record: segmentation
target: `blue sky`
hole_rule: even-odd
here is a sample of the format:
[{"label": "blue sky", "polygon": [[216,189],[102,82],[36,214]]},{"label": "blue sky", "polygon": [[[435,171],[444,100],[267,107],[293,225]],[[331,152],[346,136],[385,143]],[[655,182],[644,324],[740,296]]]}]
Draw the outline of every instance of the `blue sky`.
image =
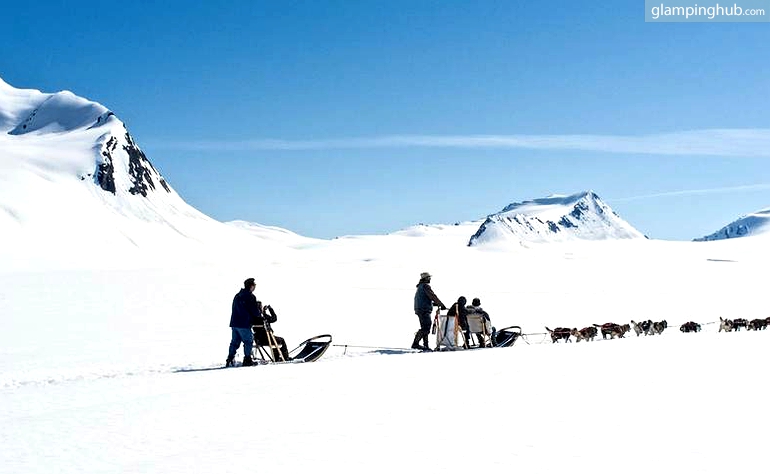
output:
[{"label": "blue sky", "polygon": [[[51,91],[66,89],[102,103],[117,113],[161,172],[189,203],[220,221],[240,219],[284,227],[314,237],[393,231],[417,223],[448,223],[479,218],[516,201],[593,189],[627,220],[653,238],[688,239],[710,233],[741,215],[770,205],[770,64],[770,26],[766,23],[644,23],[644,1],[582,2],[411,1],[326,1],[128,2],[123,3],[47,1],[5,4],[0,23],[0,76],[11,85]],[[750,130],[726,135],[709,132],[714,129]]]}]

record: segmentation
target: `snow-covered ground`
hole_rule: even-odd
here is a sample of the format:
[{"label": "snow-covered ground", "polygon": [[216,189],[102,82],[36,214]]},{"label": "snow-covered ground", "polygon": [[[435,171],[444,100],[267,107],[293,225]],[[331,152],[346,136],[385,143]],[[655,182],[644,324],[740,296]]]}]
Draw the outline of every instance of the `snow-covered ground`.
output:
[{"label": "snow-covered ground", "polygon": [[[769,234],[709,242],[665,242],[645,239],[590,193],[511,205],[501,228],[487,234],[479,245],[467,245],[485,220],[448,225],[415,226],[388,235],[311,239],[283,229],[244,222],[219,223],[186,204],[146,159],[121,122],[107,108],[65,92],[51,94],[13,88],[0,80],[0,473],[92,473],[367,472],[480,472],[496,470],[532,472],[766,472],[763,430],[767,424],[765,368],[770,332],[717,334],[719,317],[765,318]],[[411,308],[418,275],[429,270],[435,291],[447,306],[460,296],[479,297],[497,327],[519,324],[528,336],[511,348],[420,354],[374,349],[408,347],[419,324]],[[308,337],[330,332],[335,344],[318,363],[218,370],[227,355],[231,299],[248,276],[257,278],[257,297],[277,310],[276,332],[293,346]],[[581,327],[608,322],[627,323],[633,320],[667,320],[670,328],[660,336],[556,345],[545,343],[544,327]],[[704,325],[701,334],[680,334],[678,326],[691,319]]]},{"label": "snow-covered ground", "polygon": [[[770,419],[763,405],[769,390],[763,376],[770,332],[717,334],[717,324],[706,325],[700,334],[680,334],[678,325],[691,319],[705,324],[721,317],[766,317],[763,275],[768,263],[764,237],[701,243],[636,240],[553,244],[500,251],[480,250],[462,245],[462,226],[434,226],[388,235],[325,240],[299,251],[302,257],[284,261],[248,260],[108,269],[0,272],[0,463],[4,472],[224,472],[320,469],[335,472],[463,472],[498,468],[542,473],[572,468],[580,472],[764,472],[763,428]],[[448,304],[461,295],[480,298],[497,326],[520,324],[526,333],[543,333],[543,326],[585,326],[596,323],[665,318],[671,325],[662,336],[573,344],[541,344],[543,335],[533,335],[511,348],[437,354],[386,354],[368,349],[333,347],[318,363],[193,372],[184,370],[221,365],[226,354],[230,300],[246,276],[257,277],[257,296],[278,309],[276,329],[292,346],[308,336],[329,332],[337,345],[407,347],[418,323],[410,307],[419,272],[432,271],[436,293]]]}]

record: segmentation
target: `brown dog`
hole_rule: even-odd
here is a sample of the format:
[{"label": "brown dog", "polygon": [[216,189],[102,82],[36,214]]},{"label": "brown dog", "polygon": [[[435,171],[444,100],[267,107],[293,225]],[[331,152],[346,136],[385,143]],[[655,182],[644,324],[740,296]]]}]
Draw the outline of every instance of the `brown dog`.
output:
[{"label": "brown dog", "polygon": [[606,323],[602,325],[593,324],[593,326],[600,329],[604,340],[608,334],[612,339],[617,338],[623,338],[625,333],[630,330],[630,325],[628,324],[619,325],[614,323]]},{"label": "brown dog", "polygon": [[598,332],[596,327],[587,327],[580,330],[573,329],[570,334],[576,338],[576,342],[580,342],[581,340],[592,341],[597,336]]},{"label": "brown dog", "polygon": [[572,342],[569,340],[572,330],[568,328],[558,327],[556,329],[552,330],[547,327],[545,328],[549,333],[551,337],[553,343],[555,343],[562,339],[566,342]]}]

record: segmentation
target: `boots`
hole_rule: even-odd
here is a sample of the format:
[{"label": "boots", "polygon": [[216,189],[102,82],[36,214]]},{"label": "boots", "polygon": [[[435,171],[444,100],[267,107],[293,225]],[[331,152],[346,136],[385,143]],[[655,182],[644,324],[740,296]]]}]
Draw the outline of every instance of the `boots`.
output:
[{"label": "boots", "polygon": [[226,364],[225,367],[230,367],[234,366],[234,356],[228,356],[226,360]]},{"label": "boots", "polygon": [[251,366],[255,365],[250,355],[246,356],[245,355],[242,366]]},{"label": "boots", "polygon": [[[415,337],[411,346],[412,349],[419,349],[417,350],[423,349],[421,348],[423,347],[419,346],[419,342],[422,337],[422,332],[421,330],[415,333]],[[425,338],[427,341],[427,336]]]},{"label": "boots", "polygon": [[424,347],[421,349],[424,351],[431,351],[428,341],[428,334],[426,333],[424,333],[422,338]]}]

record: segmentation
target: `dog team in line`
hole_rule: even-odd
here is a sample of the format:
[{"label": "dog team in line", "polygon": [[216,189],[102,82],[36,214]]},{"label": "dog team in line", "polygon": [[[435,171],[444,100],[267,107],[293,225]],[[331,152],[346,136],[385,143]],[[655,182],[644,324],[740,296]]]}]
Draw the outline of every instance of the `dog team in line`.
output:
[{"label": "dog team in line", "polygon": [[[643,335],[659,335],[669,326],[666,320],[655,322],[651,320],[636,322],[632,320],[630,324],[621,325],[614,323],[596,324],[582,329],[558,327],[552,330],[546,327],[553,343],[563,340],[565,342],[572,342],[570,338],[574,337],[577,343],[583,340],[593,341],[601,330],[603,340],[610,336],[610,339],[623,338],[632,328],[637,336]],[[754,319],[750,321],[742,318],[731,320],[720,317],[720,327],[718,332],[727,332],[738,331],[742,328],[748,330],[765,330],[770,323],[770,317],[763,319]],[[697,332],[701,331],[701,325],[693,321],[689,321],[680,326],[680,331],[684,333]]]},{"label": "dog team in line", "polygon": [[[625,334],[633,330],[637,336],[660,335],[668,328],[668,322],[664,320],[656,322],[649,320],[638,322],[632,320],[630,324],[605,323],[600,325],[594,324],[583,329],[560,327],[553,329],[546,327],[553,343],[561,341],[572,342],[571,338],[575,338],[576,342],[584,341],[593,341],[601,331],[602,339],[624,338]],[[428,337],[435,325],[431,317],[434,306],[442,310],[448,310],[429,285],[432,277],[428,272],[422,272],[417,286],[414,298],[414,310],[419,320],[420,328],[415,334],[411,348],[429,352]],[[468,322],[468,316],[475,313],[482,314],[484,322],[489,324],[489,315],[481,309],[479,298],[474,298],[471,306],[466,306],[466,298],[461,296],[455,304],[450,308],[447,316],[456,316],[459,331],[463,338],[463,347],[468,349],[472,333],[478,337],[480,347],[485,347],[484,339],[488,334],[471,331]],[[748,330],[765,330],[770,323],[770,318],[747,320],[742,318],[731,320],[720,317],[720,325],[719,332],[727,332],[738,331],[742,328]],[[701,325],[692,320],[681,325],[679,329],[682,333],[701,332]]]}]

